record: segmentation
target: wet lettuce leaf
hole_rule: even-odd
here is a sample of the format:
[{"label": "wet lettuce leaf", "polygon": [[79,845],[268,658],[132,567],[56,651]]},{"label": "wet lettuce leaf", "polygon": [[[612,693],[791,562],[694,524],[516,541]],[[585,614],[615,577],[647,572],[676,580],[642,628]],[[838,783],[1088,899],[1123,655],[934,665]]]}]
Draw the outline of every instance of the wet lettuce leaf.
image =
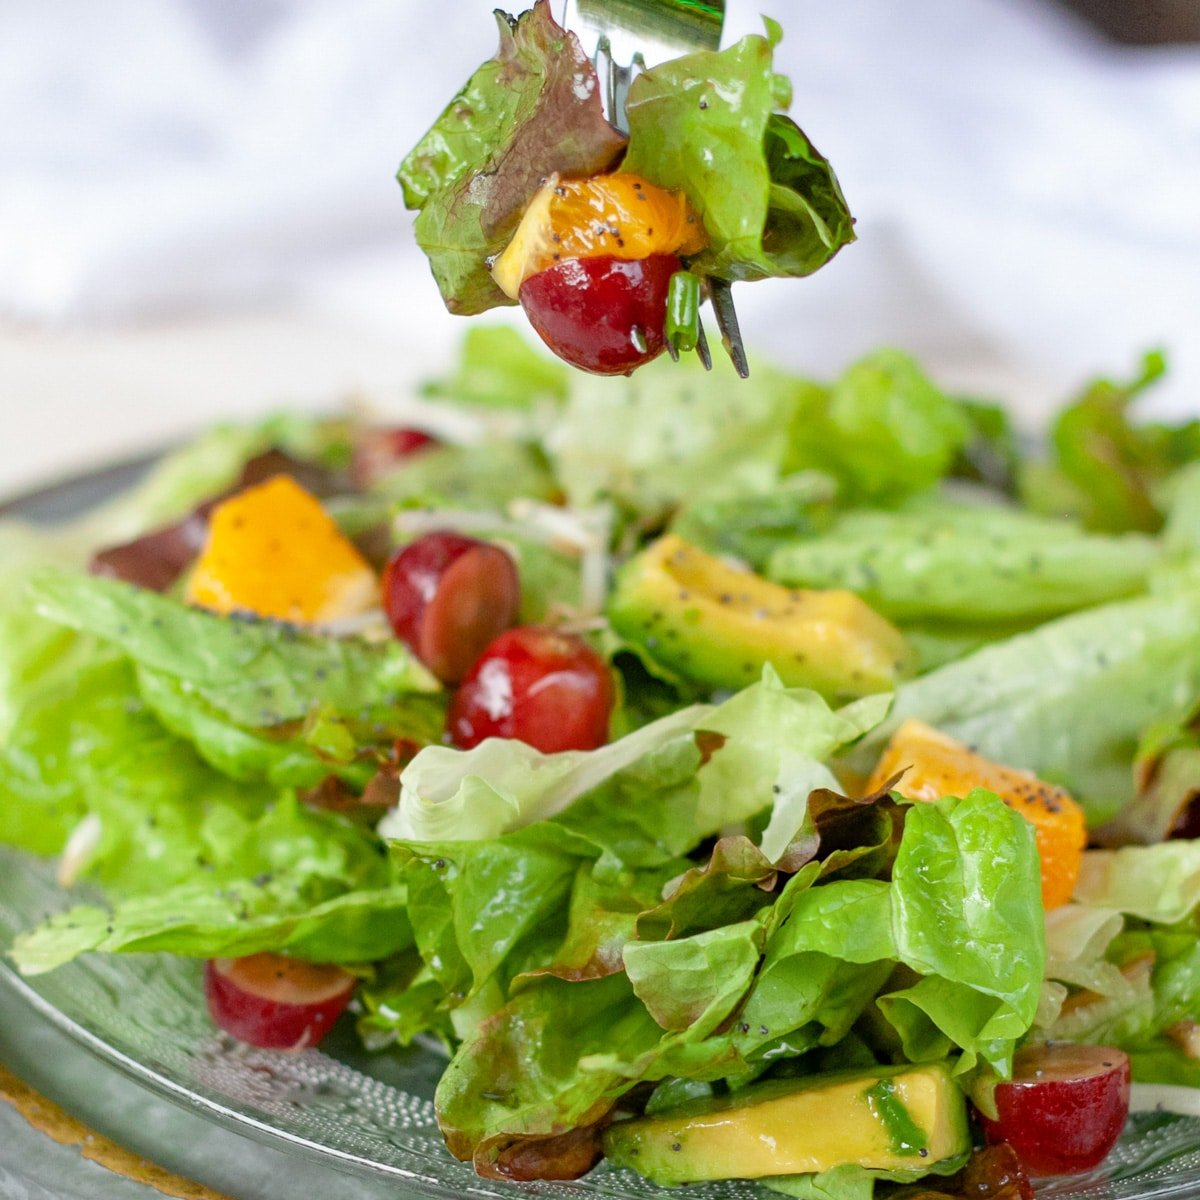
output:
[{"label": "wet lettuce leaf", "polygon": [[875,609],[893,620],[927,622],[953,621],[961,629],[974,625],[1030,624],[1145,590],[1163,552],[1154,540],[1138,533],[1111,537],[1085,533],[1072,521],[1039,517],[1015,508],[927,500],[898,511],[860,509],[846,513],[820,534],[778,546],[770,557],[767,576],[790,587],[846,588],[859,594]]},{"label": "wet lettuce leaf", "polygon": [[629,147],[621,168],[666,188],[684,192],[702,222],[710,244],[690,262],[694,271],[730,280],[809,275],[828,262],[841,247],[854,240],[853,220],[832,168],[795,123],[777,111],[790,103],[790,83],[773,70],[773,50],[782,35],[778,26],[768,21],[768,36],[749,35],[724,51],[701,51],[654,66],[634,79],[628,98]]},{"label": "wet lettuce leaf", "polygon": [[[284,948],[319,959],[352,961],[384,955],[406,943],[405,897],[380,843],[369,829],[336,814],[305,808],[290,791],[236,781],[212,769],[193,749],[161,726],[138,695],[133,669],[126,659],[100,656],[70,680],[29,702],[0,753],[0,839],[37,853],[64,853],[64,882],[77,876],[100,883],[116,901],[112,913],[93,904],[55,918],[26,935],[13,951],[23,970],[48,970],[84,951],[161,949],[206,956]],[[90,834],[80,842],[78,833],[90,823]]]},{"label": "wet lettuce leaf", "polygon": [[[441,746],[426,746],[401,774],[401,801],[378,826],[382,837],[405,842],[483,841],[552,818],[612,849],[624,840],[661,845],[673,853],[683,853],[723,827],[770,810],[773,814],[764,834],[764,851],[771,857],[784,852],[804,821],[806,798],[812,789],[837,786],[824,761],[879,721],[887,710],[887,697],[870,697],[835,711],[816,693],[800,688],[785,688],[769,667],[762,680],[717,706],[695,705],[664,717],[596,750],[545,754],[516,740],[489,739],[467,752]],[[710,743],[707,755],[699,750],[697,733]],[[616,803],[612,790],[626,800]]]},{"label": "wet lettuce leaf", "polygon": [[492,280],[486,261],[504,249],[529,201],[544,181],[555,173],[570,178],[591,176],[613,166],[626,141],[603,117],[598,76],[574,34],[561,30],[551,14],[549,0],[540,0],[517,20],[497,11],[500,47],[495,57],[480,66],[402,163],[398,175],[408,208],[420,210],[414,228],[449,311],[469,316],[511,302]]}]

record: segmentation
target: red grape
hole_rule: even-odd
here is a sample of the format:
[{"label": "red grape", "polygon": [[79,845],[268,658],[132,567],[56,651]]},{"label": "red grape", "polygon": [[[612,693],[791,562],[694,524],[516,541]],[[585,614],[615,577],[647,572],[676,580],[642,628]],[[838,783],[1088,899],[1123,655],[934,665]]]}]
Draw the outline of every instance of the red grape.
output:
[{"label": "red grape", "polygon": [[204,984],[210,1015],[219,1027],[245,1043],[264,1048],[298,1050],[317,1045],[349,1003],[356,981],[352,974],[333,965],[317,965],[268,953],[262,953],[242,958],[209,960],[205,963]]},{"label": "red grape", "polygon": [[659,254],[629,261],[610,257],[569,258],[528,277],[520,287],[520,301],[533,328],[554,353],[576,367],[598,374],[627,374],[657,356],[665,347],[664,327],[670,278],[682,265],[675,255]]},{"label": "red grape", "polygon": [[389,561],[383,577],[383,604],[392,629],[443,682],[454,683],[463,677],[488,644],[515,621],[520,603],[520,585],[516,568],[510,556],[494,545],[448,531],[436,531],[425,535],[399,550]]},{"label": "red grape", "polygon": [[546,753],[593,749],[605,743],[615,695],[611,673],[599,655],[579,637],[536,627],[520,627],[501,634],[480,657],[455,693],[446,719],[452,744],[467,749],[490,737],[516,738]]},{"label": "red grape", "polygon": [[1055,1043],[1022,1049],[1015,1057],[1012,1081],[996,1083],[994,1096],[998,1120],[979,1115],[988,1143],[1009,1142],[1032,1175],[1072,1174],[1090,1170],[1104,1159],[1119,1137],[1128,1114],[1131,1077],[1129,1058],[1120,1050],[1109,1047]]}]

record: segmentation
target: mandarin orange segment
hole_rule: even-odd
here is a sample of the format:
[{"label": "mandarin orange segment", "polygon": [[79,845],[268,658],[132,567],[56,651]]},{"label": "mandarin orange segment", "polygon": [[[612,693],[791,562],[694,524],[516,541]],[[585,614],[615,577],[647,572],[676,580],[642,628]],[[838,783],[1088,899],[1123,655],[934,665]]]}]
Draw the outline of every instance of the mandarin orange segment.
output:
[{"label": "mandarin orange segment", "polygon": [[191,574],[186,593],[187,602],[223,614],[241,612],[301,623],[323,622],[359,614],[378,604],[378,583],[375,573],[322,507],[319,501],[289,477],[280,475],[244,491],[217,506],[211,515],[206,545]]},{"label": "mandarin orange segment", "polygon": [[575,258],[611,257],[624,260],[637,260],[660,254],[688,255],[698,252],[707,243],[702,224],[691,210],[683,194],[658,187],[635,175],[619,173],[580,180],[551,180],[533,197],[511,242],[490,268],[497,284],[510,298],[517,299],[522,282],[557,262]]},{"label": "mandarin orange segment", "polygon": [[1034,826],[1041,863],[1043,902],[1047,910],[1066,904],[1074,890],[1086,841],[1086,826],[1083,811],[1064,790],[1039,780],[1032,773],[993,762],[928,725],[909,719],[895,731],[867,785],[868,795],[901,771],[905,773],[892,789],[913,800],[930,801],[949,795],[963,796],[977,786],[993,792]]}]

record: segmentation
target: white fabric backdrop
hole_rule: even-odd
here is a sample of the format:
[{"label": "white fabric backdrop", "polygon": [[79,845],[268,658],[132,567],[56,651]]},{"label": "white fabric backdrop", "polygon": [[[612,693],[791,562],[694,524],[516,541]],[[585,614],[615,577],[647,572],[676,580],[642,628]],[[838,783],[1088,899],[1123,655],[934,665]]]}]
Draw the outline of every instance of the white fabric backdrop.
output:
[{"label": "white fabric backdrop", "polygon": [[[445,314],[414,246],[393,174],[397,161],[494,42],[489,0],[158,0],[61,0],[0,6],[0,303],[0,487],[179,432],[213,416],[262,411],[288,399],[317,406],[345,387],[403,385],[437,367],[463,326]],[[948,384],[1004,391],[1031,417],[1093,371],[1127,372],[1143,347],[1166,344],[1174,369],[1155,404],[1182,412],[1200,408],[1200,48],[1115,49],[1043,0],[776,0],[769,6],[788,31],[778,62],[795,80],[794,115],[835,163],[858,221],[860,240],[813,280],[740,287],[736,294],[747,340],[770,357],[823,373],[880,341],[919,352]],[[757,3],[731,0],[730,35],[757,28]]]}]

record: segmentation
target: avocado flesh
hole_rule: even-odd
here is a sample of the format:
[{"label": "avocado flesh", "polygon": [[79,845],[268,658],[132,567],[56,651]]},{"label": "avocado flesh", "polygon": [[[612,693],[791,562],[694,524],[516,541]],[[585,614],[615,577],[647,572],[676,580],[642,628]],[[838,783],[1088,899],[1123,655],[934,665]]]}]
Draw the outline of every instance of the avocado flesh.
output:
[{"label": "avocado flesh", "polygon": [[615,631],[646,649],[654,659],[691,679],[715,687],[740,688],[760,678],[764,663],[771,663],[785,685],[810,687],[829,699],[847,699],[891,689],[911,665],[911,654],[900,632],[850,591],[791,590],[729,565],[671,534],[660,538],[622,568],[606,612]]},{"label": "avocado flesh", "polygon": [[656,1183],[667,1185],[710,1180],[820,1173],[848,1163],[881,1171],[926,1171],[946,1160],[964,1156],[971,1148],[965,1098],[943,1063],[843,1075],[773,1081],[715,1100],[698,1101],[650,1117],[614,1124],[605,1135],[605,1154],[613,1163],[634,1169]]}]

